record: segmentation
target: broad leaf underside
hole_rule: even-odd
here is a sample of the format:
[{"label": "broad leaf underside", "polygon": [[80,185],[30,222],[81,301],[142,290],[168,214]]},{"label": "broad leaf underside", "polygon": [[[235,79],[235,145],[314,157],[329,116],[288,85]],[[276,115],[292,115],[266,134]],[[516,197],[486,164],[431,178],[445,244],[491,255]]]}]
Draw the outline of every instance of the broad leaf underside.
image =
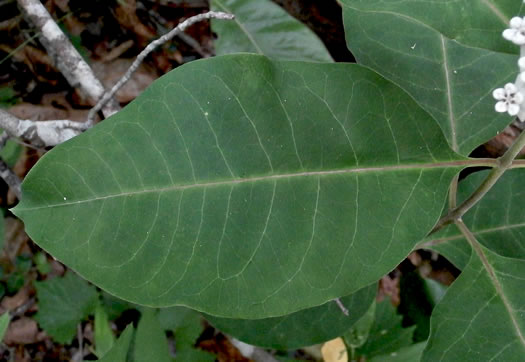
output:
[{"label": "broad leaf underside", "polygon": [[28,234],[44,249],[100,287],[121,298],[151,306],[186,305],[213,315],[237,318],[260,318],[282,315],[317,305],[367,286],[395,267],[437,221],[451,177],[458,171],[461,157],[451,152],[437,124],[400,89],[363,67],[347,64],[322,64],[272,61],[257,55],[237,55],[192,62],[162,77],[124,110],[82,135],[52,150],[30,171],[23,184],[23,200],[13,211],[24,220]]},{"label": "broad leaf underside", "polygon": [[432,361],[439,360],[478,360],[509,361],[520,360],[525,354],[525,300],[523,296],[523,286],[525,279],[525,259],[503,257],[481,246],[486,265],[484,265],[478,254],[472,253],[470,261],[460,276],[449,289],[443,299],[436,307],[432,316],[431,334],[422,360]]},{"label": "broad leaf underside", "polygon": [[511,16],[518,13],[521,2],[517,1],[462,0],[438,1],[419,0],[405,1],[357,0],[342,0],[345,26],[348,46],[360,64],[367,65],[403,88],[428,112],[437,120],[452,148],[467,156],[476,147],[494,136],[511,122],[509,115],[494,113],[493,89],[515,79],[517,72],[518,48],[501,38],[501,33],[505,29]]},{"label": "broad leaf underside", "polygon": [[[525,216],[523,182],[525,173],[523,169],[509,170],[479,203],[474,206],[462,219],[481,245],[478,252],[473,252],[467,241],[455,225],[451,225],[427,240],[426,246],[442,253],[464,271],[449,289],[447,293],[434,312],[432,318],[431,336],[424,355],[427,360],[448,360],[452,358],[467,360],[480,358],[505,361],[516,360],[525,354],[525,305],[523,297],[523,288],[525,280]],[[469,176],[459,184],[458,201],[462,201],[476,190],[487,175],[489,171],[482,171]]]}]

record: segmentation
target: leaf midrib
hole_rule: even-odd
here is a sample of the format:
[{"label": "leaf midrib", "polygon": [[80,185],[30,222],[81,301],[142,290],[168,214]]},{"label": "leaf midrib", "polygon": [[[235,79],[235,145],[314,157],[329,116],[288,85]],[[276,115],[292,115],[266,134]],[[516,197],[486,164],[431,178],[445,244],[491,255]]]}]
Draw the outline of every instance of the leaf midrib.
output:
[{"label": "leaf midrib", "polygon": [[471,165],[477,161],[467,159],[454,161],[416,164],[409,164],[388,166],[366,167],[319,171],[312,171],[251,177],[209,182],[166,186],[154,189],[145,189],[137,191],[125,192],[86,199],[42,206],[17,209],[17,211],[30,211],[49,208],[73,205],[112,198],[170,191],[181,191],[189,189],[214,187],[217,186],[227,186],[244,183],[257,182],[303,177],[315,177],[339,175],[350,174],[354,173],[358,174],[378,172],[388,172],[409,170],[460,167]]}]

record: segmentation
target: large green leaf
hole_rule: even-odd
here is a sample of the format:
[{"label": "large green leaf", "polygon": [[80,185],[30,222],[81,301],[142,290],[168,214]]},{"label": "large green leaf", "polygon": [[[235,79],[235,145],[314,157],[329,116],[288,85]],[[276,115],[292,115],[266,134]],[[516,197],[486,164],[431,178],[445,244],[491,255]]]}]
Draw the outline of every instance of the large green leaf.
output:
[{"label": "large green leaf", "polygon": [[261,56],[244,54],[201,60],[178,68],[158,80],[126,108],[98,126],[48,152],[30,172],[23,183],[23,199],[13,212],[25,221],[26,231],[41,247],[91,281],[120,298],[151,306],[185,305],[212,315],[234,318],[263,318],[283,315],[317,305],[365,287],[395,267],[438,220],[451,179],[466,161],[450,150],[437,124],[402,90],[366,68],[352,64],[280,62]]},{"label": "large green leaf", "polygon": [[[481,201],[462,217],[465,223],[481,244],[502,256],[518,258],[525,260],[525,207],[525,192],[523,188],[523,181],[525,177],[525,169],[514,169],[507,172],[485,196]],[[441,253],[455,264],[459,268],[463,270],[470,258],[470,246],[456,226],[450,225],[439,232],[429,236],[421,246],[425,248],[431,248]],[[488,171],[483,171],[470,175],[460,182],[458,190],[458,200],[462,201],[474,192],[488,175]]]},{"label": "large green leaf", "polygon": [[[453,357],[464,360],[474,359],[478,356],[488,359],[505,361],[518,360],[525,354],[525,323],[523,293],[525,282],[525,219],[523,183],[525,169],[509,170],[479,203],[474,206],[462,219],[480,244],[480,251],[475,253],[456,226],[452,225],[430,237],[423,245],[444,253],[446,257],[459,264],[464,271],[447,292],[442,300],[435,309],[431,321],[431,335],[425,356],[426,360],[447,359]],[[458,201],[463,200],[474,191],[487,176],[488,171],[482,171],[469,176],[459,184]],[[465,255],[469,256],[469,262],[465,263]],[[472,349],[465,346],[477,346]]]},{"label": "large green leaf", "polygon": [[221,55],[242,52],[256,53],[278,59],[287,60],[301,60],[323,62],[329,62],[333,61],[329,53],[322,42],[310,29],[290,15],[280,7],[269,0],[211,0],[212,9],[235,14],[235,20],[226,22],[222,21],[212,21],[212,27],[218,38],[215,42],[216,54]]},{"label": "large green leaf", "polygon": [[480,253],[472,252],[470,261],[459,277],[448,290],[441,302],[435,307],[431,321],[431,334],[423,357],[424,361],[472,361],[476,360],[497,361],[520,361],[525,355],[525,300],[522,296],[525,278],[525,259],[521,259],[501,256],[480,245]]},{"label": "large green leaf", "polygon": [[205,316],[207,320],[220,330],[245,342],[259,346],[283,350],[297,348],[321,343],[333,339],[345,333],[368,309],[375,298],[377,285],[376,283],[370,286],[366,287],[351,295],[341,298],[341,302],[349,312],[348,316],[344,314],[336,302],[332,301],[320,306],[299,311],[286,316],[255,320],[245,320],[220,318],[209,316]]},{"label": "large green leaf", "polygon": [[360,64],[369,66],[404,89],[439,122],[452,148],[466,155],[480,144],[494,136],[512,120],[509,116],[495,113],[492,90],[516,78],[519,47],[513,45],[501,37],[502,31],[508,27],[508,20],[519,12],[522,2],[511,0],[419,0],[397,1],[371,0],[341,0],[348,46]]}]

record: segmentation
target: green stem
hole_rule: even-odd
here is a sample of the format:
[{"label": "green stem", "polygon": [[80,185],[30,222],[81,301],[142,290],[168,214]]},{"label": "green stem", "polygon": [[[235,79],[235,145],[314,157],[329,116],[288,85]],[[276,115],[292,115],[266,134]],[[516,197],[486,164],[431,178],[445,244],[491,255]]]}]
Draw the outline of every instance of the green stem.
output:
[{"label": "green stem", "polygon": [[480,200],[494,185],[503,174],[506,171],[511,168],[525,167],[524,163],[513,160],[525,146],[525,132],[522,132],[506,152],[505,154],[496,160],[496,166],[491,170],[489,174],[479,187],[464,201],[458,206],[449,211],[449,213],[440,219],[436,225],[431,231],[429,235],[439,230],[449,224],[458,220]]}]

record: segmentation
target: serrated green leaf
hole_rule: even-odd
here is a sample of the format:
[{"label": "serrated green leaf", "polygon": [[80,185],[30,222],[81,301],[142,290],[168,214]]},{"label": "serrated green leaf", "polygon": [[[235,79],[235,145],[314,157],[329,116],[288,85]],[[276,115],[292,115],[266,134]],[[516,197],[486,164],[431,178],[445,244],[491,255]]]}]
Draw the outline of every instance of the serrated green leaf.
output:
[{"label": "serrated green leaf", "polygon": [[211,0],[212,9],[234,14],[236,18],[232,21],[212,21],[212,28],[219,38],[214,43],[217,55],[244,52],[254,53],[284,60],[300,60],[324,62],[329,62],[333,61],[327,49],[315,33],[276,4],[269,0]]},{"label": "serrated green leaf", "polygon": [[10,321],[10,316],[8,312],[6,312],[0,316],[0,343],[2,342],[5,334],[9,325]]},{"label": "serrated green leaf", "polygon": [[36,282],[35,285],[37,292],[39,310],[35,316],[35,319],[44,330],[58,343],[69,344],[72,340],[76,333],[77,328],[77,324],[89,315],[93,313],[98,302],[98,293],[95,288],[79,277],[72,272],[67,272],[64,277],[58,277],[41,282]]},{"label": "serrated green leaf", "polygon": [[242,320],[219,318],[205,315],[206,319],[218,329],[244,342],[258,346],[283,350],[292,349],[324,342],[342,335],[358,320],[366,313],[375,297],[377,285],[373,284],[360,290],[352,295],[341,298],[341,302],[350,313],[346,316],[335,302],[331,301],[321,306],[307,309],[281,317],[270,318],[257,320]]},{"label": "serrated green leaf", "polygon": [[412,337],[415,327],[403,328],[401,324],[402,316],[396,313],[396,309],[387,299],[377,304],[374,322],[365,344],[356,350],[357,355],[366,357],[367,359],[383,355],[387,355],[396,352],[402,348],[412,345]]},{"label": "serrated green leaf", "polygon": [[96,127],[48,152],[24,179],[22,200],[13,212],[24,221],[27,233],[41,247],[97,285],[120,298],[150,306],[184,305],[220,317],[252,319],[280,316],[321,304],[369,285],[396,266],[428,232],[439,218],[451,178],[468,162],[450,150],[437,124],[399,88],[360,65],[274,61],[262,56],[244,54],[219,57],[189,63],[160,78],[130,105]]},{"label": "serrated green leaf", "polygon": [[[502,256],[525,259],[525,210],[523,206],[525,202],[525,192],[523,192],[523,180],[525,176],[525,169],[514,169],[506,172],[498,181],[494,187],[470,210],[462,218],[478,241],[487,248]],[[426,238],[421,247],[436,250],[454,263],[458,268],[463,269],[470,258],[471,247],[455,225],[451,225]],[[457,201],[462,202],[475,191],[486,177],[489,171],[482,171],[470,175],[459,183]]]},{"label": "serrated green leaf", "polygon": [[523,296],[523,288],[525,277],[525,260],[501,256],[480,245],[483,262],[477,252],[473,252],[469,263],[458,278],[449,288],[443,299],[435,308],[431,320],[431,333],[422,360],[429,361],[443,360],[452,361],[487,360],[498,361],[520,361],[525,355],[525,300]]},{"label": "serrated green leaf", "polygon": [[103,358],[99,359],[100,362],[126,362],[130,344],[133,334],[133,327],[130,323],[125,329],[113,346],[107,353]]},{"label": "serrated green leaf", "polygon": [[115,338],[111,329],[109,325],[108,316],[103,306],[100,303],[96,308],[95,313],[94,330],[95,346],[96,350],[95,352],[98,357],[101,358],[112,348],[115,342]]},{"label": "serrated green leaf", "polygon": [[466,156],[480,144],[491,138],[512,121],[511,116],[495,113],[492,90],[510,81],[514,82],[518,72],[517,64],[519,48],[501,37],[502,30],[507,29],[509,18],[519,13],[521,1],[495,0],[490,1],[454,0],[420,0],[398,1],[368,0],[341,0],[348,46],[359,63],[369,66],[404,89],[426,110],[437,120],[444,132],[451,147]]},{"label": "serrated green leaf", "polygon": [[167,338],[161,326],[157,317],[157,310],[149,308],[143,308],[141,318],[137,327],[134,346],[134,360],[142,362],[158,362],[171,361],[171,360]]}]

